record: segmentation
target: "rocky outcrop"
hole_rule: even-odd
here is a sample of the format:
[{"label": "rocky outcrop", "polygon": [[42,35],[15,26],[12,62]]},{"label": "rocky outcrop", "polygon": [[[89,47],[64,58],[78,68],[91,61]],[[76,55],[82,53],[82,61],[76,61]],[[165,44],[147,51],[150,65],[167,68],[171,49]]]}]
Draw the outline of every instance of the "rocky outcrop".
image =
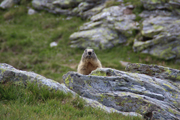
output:
[{"label": "rocky outcrop", "polygon": [[180,71],[176,69],[173,69],[166,67],[154,65],[139,64],[135,63],[137,64],[129,64],[126,66],[126,70],[131,72],[136,73],[144,74],[154,77],[168,80],[172,83],[177,86],[180,91]]},{"label": "rocky outcrop", "polygon": [[180,1],[178,0],[141,0],[145,9],[150,10],[166,10],[164,9],[169,10],[170,10],[174,12],[179,14],[179,10],[178,10],[180,5]]},{"label": "rocky outcrop", "polygon": [[[9,65],[4,63],[0,63],[0,84],[4,84],[8,82],[11,82],[18,85],[26,85],[30,83],[36,84],[40,87],[44,87],[45,86],[50,90],[55,89],[53,90],[58,90],[62,91],[66,93],[72,93],[74,97],[78,94],[68,88],[63,84],[61,84],[55,81],[44,77],[33,72],[29,72],[18,70],[13,67]],[[97,101],[95,101],[95,100],[83,97],[80,97],[85,100],[87,106],[89,106],[101,109],[109,113],[114,112],[115,112],[128,116],[128,115],[133,116],[140,116],[140,115],[134,112],[122,112],[115,109],[114,108],[105,106]]]},{"label": "rocky outcrop", "polygon": [[[141,0],[143,4],[145,9],[140,15],[143,19],[141,23],[141,31],[140,29],[141,34],[139,38],[135,39],[134,42],[133,48],[135,52],[139,52],[151,54],[152,55],[166,60],[173,59],[180,59],[180,36],[179,38],[180,25],[179,20],[180,22],[180,17],[178,16],[179,12],[180,2],[176,0]],[[150,10],[152,11],[147,11]]]},{"label": "rocky outcrop", "polygon": [[118,6],[114,6],[107,8],[103,9],[102,12],[98,13],[99,14],[93,15],[90,19],[91,21],[87,23],[80,27],[80,31],[74,33],[70,36],[71,44],[72,44],[71,47],[75,47],[84,48],[90,47],[96,49],[104,49],[111,48],[121,43],[125,43],[128,37],[133,35],[133,31],[137,30],[140,28],[138,26],[139,24],[135,22],[136,15],[132,14],[132,11],[130,7],[122,5]]},{"label": "rocky outcrop", "polygon": [[[98,12],[102,6],[100,5],[106,1],[107,0],[97,0],[99,1],[93,0],[32,0],[32,5],[35,9],[40,10],[45,10],[52,13],[68,15],[76,15],[87,18],[92,15]],[[21,1],[19,0],[5,0],[0,4],[0,8],[6,9],[11,7],[15,4],[19,3]]]},{"label": "rocky outcrop", "polygon": [[[144,19],[144,21],[142,23],[141,33],[141,37],[140,38],[135,40],[133,48],[134,48],[134,51],[140,51],[144,53],[148,53],[150,54],[167,60],[175,58],[178,59],[180,58],[180,39],[179,35],[180,27],[180,22],[179,24],[180,18],[178,17],[172,17],[173,14],[169,12],[165,11],[165,12],[157,10],[158,11],[147,12],[149,11],[144,11],[141,15]],[[161,15],[156,15],[155,13],[159,14]],[[146,15],[148,14],[149,16]]]},{"label": "rocky outcrop", "polygon": [[104,68],[98,69],[94,71],[89,75],[85,75],[79,74],[75,72],[69,72],[65,75],[63,77],[66,86],[75,92],[84,97],[96,100],[106,106],[111,107],[119,111],[130,112],[135,112],[139,113],[145,117],[143,118],[150,119],[165,119],[178,120],[180,117],[180,86],[179,77],[180,71],[173,69],[155,65],[133,64],[129,64],[126,69],[135,73],[121,71],[109,68]]},{"label": "rocky outcrop", "polygon": [[[87,16],[88,14],[82,14],[82,12],[83,12],[87,11],[86,12],[94,7],[99,5],[105,1],[106,0],[97,0],[99,1],[93,0],[52,0],[48,1],[44,0],[33,0],[32,3],[33,7],[39,10],[46,10],[53,13],[68,15],[77,15],[89,17]],[[92,11],[91,14],[89,12],[89,15],[94,14],[93,13]]]}]

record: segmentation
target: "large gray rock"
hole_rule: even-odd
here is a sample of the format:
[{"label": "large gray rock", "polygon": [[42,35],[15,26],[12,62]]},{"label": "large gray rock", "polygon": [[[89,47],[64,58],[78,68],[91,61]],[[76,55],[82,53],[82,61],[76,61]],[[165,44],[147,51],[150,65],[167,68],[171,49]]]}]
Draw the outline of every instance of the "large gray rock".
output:
[{"label": "large gray rock", "polygon": [[[53,80],[49,79],[46,78],[33,72],[29,72],[18,70],[13,67],[9,65],[4,63],[0,63],[0,84],[3,84],[7,82],[13,82],[15,84],[22,85],[26,85],[30,83],[38,84],[39,87],[47,86],[45,87],[50,89],[49,90],[53,89],[55,90],[59,90],[64,92],[67,93],[69,92],[73,94],[74,98],[77,94],[75,92],[69,89],[63,84],[61,84]],[[91,106],[92,107],[101,109],[109,113],[114,112],[116,112],[122,114],[126,116],[142,116],[134,112],[122,112],[115,109],[114,108],[105,106],[97,101],[83,97],[80,97],[85,100],[87,106]]]},{"label": "large gray rock", "polygon": [[71,40],[73,40],[72,43],[71,47],[75,47],[84,48],[90,47],[94,49],[100,49],[111,48],[115,46],[117,44],[126,42],[126,39],[123,37],[119,37],[117,32],[112,30],[113,29],[110,29],[106,27],[98,27],[98,28],[82,31],[73,33],[70,37]]},{"label": "large gray rock", "polygon": [[[57,14],[72,15],[80,16],[84,18],[88,18],[96,13],[101,11],[104,6],[104,4],[106,0],[72,0],[32,0],[32,5],[35,9],[40,10],[45,10],[49,12]],[[0,8],[6,9],[11,7],[15,4],[19,3],[21,1],[19,0],[5,0],[0,4]]]},{"label": "large gray rock", "polygon": [[21,0],[4,0],[4,2],[3,0],[1,4],[0,2],[0,8],[6,9],[11,7],[15,4],[19,2]]},{"label": "large gray rock", "polygon": [[178,16],[180,12],[179,13],[180,1],[178,0],[141,0],[145,9],[140,15],[143,19],[140,24],[141,24],[140,34],[134,41],[134,43],[133,48],[135,52],[139,52],[151,54],[152,55],[166,60],[175,59],[179,60],[180,58],[180,36],[179,38],[180,30],[180,17]]},{"label": "large gray rock", "polygon": [[[45,0],[33,0],[32,3],[33,7],[36,9],[41,10],[45,10],[49,12],[60,14],[71,15],[78,15],[83,16],[82,12],[88,11],[90,9],[100,4],[106,2],[103,0],[96,1],[92,0],[47,0],[49,1]],[[87,17],[88,17],[87,13],[86,16]]]},{"label": "large gray rock", "polygon": [[166,67],[156,65],[152,65],[140,64],[136,63],[134,64],[130,63],[126,66],[126,70],[131,72],[136,73],[144,74],[154,77],[168,80],[169,81],[178,87],[179,91],[180,89],[180,71],[176,69],[173,69]]},{"label": "large gray rock", "polygon": [[142,23],[141,32],[141,37],[140,37],[137,39],[135,39],[133,47],[135,52],[139,51],[143,53],[147,53],[160,58],[165,59],[167,60],[177,58],[175,59],[180,59],[180,50],[179,52],[180,46],[180,35],[179,37],[180,31],[180,17],[177,17],[173,16],[173,14],[167,11],[155,10],[157,11],[145,11],[139,16],[142,16],[144,19]]},{"label": "large gray rock", "polygon": [[71,8],[76,7],[79,3],[83,1],[84,0],[56,0],[52,2],[53,4],[59,6],[64,9],[67,8]]},{"label": "large gray rock", "polygon": [[140,64],[129,64],[127,69],[137,73],[133,73],[121,71],[109,68],[104,68],[98,69],[94,71],[89,75],[85,75],[79,74],[75,72],[69,72],[65,75],[63,77],[66,86],[80,95],[88,98],[96,100],[106,106],[111,107],[119,111],[134,112],[140,113],[144,118],[153,120],[157,119],[163,120],[167,119],[172,120],[178,120],[180,117],[180,83],[178,75],[180,74],[180,71],[178,70],[167,68],[160,66],[155,66],[149,65],[151,66]]},{"label": "large gray rock", "polygon": [[125,43],[127,39],[127,37],[129,37],[133,35],[133,30],[138,30],[139,28],[138,26],[139,24],[135,22],[135,20],[136,16],[130,12],[129,13],[126,11],[131,11],[130,9],[122,4],[121,6],[113,6],[108,8],[104,8],[100,13],[93,15],[90,19],[91,21],[86,23],[82,26],[80,27],[80,31],[78,32],[73,33],[70,37],[70,38],[72,45],[70,46],[75,47],[83,48],[90,47],[91,47],[95,49],[104,49],[111,48],[121,43]]},{"label": "large gray rock", "polygon": [[96,5],[93,3],[82,2],[77,6],[79,7],[74,8],[72,11],[78,15],[85,19],[88,19],[94,15],[100,12],[105,8],[105,4],[104,3],[97,5]]},{"label": "large gray rock", "polygon": [[143,4],[144,8],[149,9],[147,10],[161,9],[167,9],[169,7],[169,3],[168,0],[141,0]]},{"label": "large gray rock", "polygon": [[156,9],[162,10],[166,10],[164,9],[172,11],[178,14],[180,13],[179,9],[180,5],[180,0],[141,0],[141,2],[142,2],[145,9],[152,10],[158,10]]}]

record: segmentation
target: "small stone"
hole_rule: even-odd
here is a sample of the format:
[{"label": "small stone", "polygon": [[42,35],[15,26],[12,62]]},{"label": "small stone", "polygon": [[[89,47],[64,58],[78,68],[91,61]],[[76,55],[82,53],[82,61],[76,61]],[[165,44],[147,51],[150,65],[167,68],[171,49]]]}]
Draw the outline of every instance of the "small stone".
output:
[{"label": "small stone", "polygon": [[5,9],[12,7],[14,3],[13,0],[5,0],[1,2],[0,7],[0,8]]},{"label": "small stone", "polygon": [[71,17],[70,16],[65,19],[68,20],[69,20],[73,18]]},{"label": "small stone", "polygon": [[56,42],[52,42],[51,44],[50,42],[50,47],[54,47],[58,45]]},{"label": "small stone", "polygon": [[28,15],[32,15],[36,13],[37,13],[34,9],[30,8],[28,11]]}]

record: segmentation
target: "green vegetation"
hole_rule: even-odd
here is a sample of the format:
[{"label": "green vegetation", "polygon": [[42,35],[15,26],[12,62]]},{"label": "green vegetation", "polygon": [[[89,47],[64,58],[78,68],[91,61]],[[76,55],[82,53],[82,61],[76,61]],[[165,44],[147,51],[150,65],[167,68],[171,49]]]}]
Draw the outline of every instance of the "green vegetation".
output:
[{"label": "green vegetation", "polygon": [[118,5],[117,6],[121,4],[121,3],[116,0],[108,0],[105,5],[107,7],[114,6]]},{"label": "green vegetation", "polygon": [[124,0],[124,3],[128,5],[129,4],[134,6],[135,8],[134,7],[133,12],[136,16],[136,19],[134,20],[139,21],[142,19],[139,15],[144,9],[142,2],[139,0]]},{"label": "green vegetation", "polygon": [[126,117],[116,113],[107,114],[107,113],[100,110],[89,107],[85,107],[84,105],[84,101],[78,97],[74,98],[69,94],[64,94],[63,92],[57,91],[50,91],[45,88],[43,88],[39,89],[38,86],[33,86],[35,85],[31,84],[25,88],[26,87],[17,86],[10,84],[2,85],[1,83],[0,88],[0,118],[1,120],[10,119],[8,120],[16,119],[20,120],[29,119],[39,119],[46,120],[44,119],[61,120],[67,120],[71,119],[75,120],[79,119],[84,120],[95,120],[99,119],[106,120],[112,119],[131,120],[137,120],[141,119],[137,117],[132,117],[128,116]]},{"label": "green vegetation", "polygon": [[[1,21],[0,30],[0,43],[1,41],[0,52],[1,57],[0,60],[2,62],[7,63],[19,69],[33,71],[37,73],[45,76],[52,79],[62,82],[62,75],[71,70],[75,70],[77,62],[80,60],[81,52],[79,49],[71,49],[69,46],[69,35],[78,30],[78,27],[84,22],[80,18],[74,17],[70,20],[66,20],[65,16],[54,15],[49,13],[43,12],[33,15],[27,15],[27,7],[18,7],[14,8],[7,11],[1,11],[2,16],[0,16],[0,23]],[[58,43],[58,46],[53,48],[50,47],[50,43],[54,41]]]}]

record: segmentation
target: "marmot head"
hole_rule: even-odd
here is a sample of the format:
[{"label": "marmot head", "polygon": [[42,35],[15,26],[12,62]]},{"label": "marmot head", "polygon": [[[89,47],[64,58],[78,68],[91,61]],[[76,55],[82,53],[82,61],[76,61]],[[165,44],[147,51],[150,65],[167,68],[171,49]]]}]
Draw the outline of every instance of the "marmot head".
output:
[{"label": "marmot head", "polygon": [[93,49],[85,49],[83,54],[82,58],[87,59],[96,59],[96,55]]}]

